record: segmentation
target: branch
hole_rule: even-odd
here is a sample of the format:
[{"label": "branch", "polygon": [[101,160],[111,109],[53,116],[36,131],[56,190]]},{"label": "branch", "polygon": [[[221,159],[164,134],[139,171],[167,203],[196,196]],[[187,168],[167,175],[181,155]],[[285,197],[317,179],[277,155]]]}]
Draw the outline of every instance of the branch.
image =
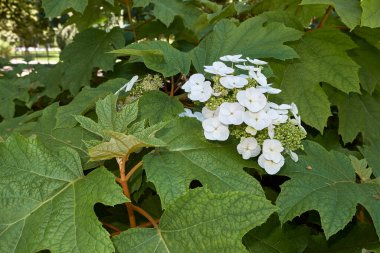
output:
[{"label": "branch", "polygon": [[174,77],[171,77],[171,87],[170,96],[174,96],[175,90],[175,88]]},{"label": "branch", "polygon": [[[139,225],[138,228],[144,228],[152,226],[153,225],[150,221]],[[155,222],[158,223],[159,223],[160,219],[156,219]]]},{"label": "branch", "polygon": [[[127,182],[125,174],[125,164],[128,158],[128,156],[125,156],[125,157],[117,159],[119,166],[120,174],[120,178],[121,179],[117,180],[122,187],[124,195],[129,199],[131,200],[131,198]],[[130,227],[132,228],[136,227],[136,220],[133,212],[132,203],[130,202],[126,202],[128,203],[125,203],[127,208],[129,220],[130,222]]]},{"label": "branch", "polygon": [[127,7],[128,21],[131,27],[132,32],[134,37],[134,40],[137,41],[136,32],[133,22],[132,18],[131,9],[130,2],[129,0],[125,0],[126,5]]},{"label": "branch", "polygon": [[102,224],[107,227],[115,231],[120,233],[121,231],[119,228],[113,225],[103,221],[101,221]]},{"label": "branch", "polygon": [[125,181],[128,181],[134,173],[136,171],[137,171],[138,168],[142,166],[140,165],[142,165],[143,161],[141,161],[135,165],[128,173],[125,178]]},{"label": "branch", "polygon": [[158,229],[158,225],[151,215],[149,214],[143,209],[137,206],[131,204],[132,208],[136,211],[142,215],[147,219],[148,219],[150,223],[154,226],[154,228]]},{"label": "branch", "polygon": [[333,9],[333,6],[331,5],[330,4],[328,8],[327,8],[325,13],[318,25],[317,28],[321,28],[325,25],[324,24],[330,15]]}]

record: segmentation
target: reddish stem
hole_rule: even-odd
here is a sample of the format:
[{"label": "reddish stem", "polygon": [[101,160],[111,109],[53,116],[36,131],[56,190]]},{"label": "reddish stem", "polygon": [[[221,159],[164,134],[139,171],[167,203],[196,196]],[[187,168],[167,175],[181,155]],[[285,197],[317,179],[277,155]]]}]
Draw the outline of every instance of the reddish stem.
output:
[{"label": "reddish stem", "polygon": [[[137,227],[142,228],[153,226],[153,225],[150,221],[139,225],[139,226]],[[155,222],[158,223],[159,223],[160,219],[156,219]]]},{"label": "reddish stem", "polygon": [[115,231],[120,233],[121,231],[119,228],[113,225],[103,221],[101,221],[103,225]]},{"label": "reddish stem", "polygon": [[158,225],[151,215],[148,213],[143,209],[137,206],[133,205],[132,204],[132,208],[139,213],[149,220],[150,223],[157,229],[158,229]]},{"label": "reddish stem", "polygon": [[321,28],[325,25],[324,24],[330,15],[333,9],[333,6],[331,5],[330,4],[328,8],[327,8],[325,13],[318,25],[317,28]]},{"label": "reddish stem", "polygon": [[[119,165],[120,174],[120,178],[121,179],[117,180],[122,187],[124,195],[129,199],[131,199],[131,198],[127,182],[125,174],[125,164],[128,158],[128,156],[125,156],[118,161]],[[136,220],[133,212],[132,203],[130,202],[126,202],[128,203],[125,203],[127,208],[129,220],[130,222],[130,227],[132,228],[136,227]]]}]

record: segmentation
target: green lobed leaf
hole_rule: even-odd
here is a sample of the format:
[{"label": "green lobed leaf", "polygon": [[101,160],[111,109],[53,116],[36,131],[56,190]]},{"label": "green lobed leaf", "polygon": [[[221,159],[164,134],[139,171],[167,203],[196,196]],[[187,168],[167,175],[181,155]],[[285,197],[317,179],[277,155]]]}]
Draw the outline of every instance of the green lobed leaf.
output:
[{"label": "green lobed leaf", "polygon": [[103,99],[96,102],[96,112],[98,119],[98,123],[89,118],[81,115],[76,115],[75,118],[80,124],[84,128],[93,133],[103,138],[104,139],[108,139],[106,131],[113,131],[122,133],[126,132],[131,123],[137,119],[138,113],[138,102],[133,102],[135,103],[125,105],[121,111],[117,111],[117,103],[118,95],[110,94]]},{"label": "green lobed leaf", "polygon": [[311,231],[305,226],[296,226],[286,223],[282,227],[279,221],[277,216],[273,215],[263,224],[259,227],[255,228],[249,232],[244,236],[243,241],[246,246],[251,253],[259,253],[263,252],[268,253],[303,253],[307,246]]},{"label": "green lobed leaf", "polygon": [[[69,23],[75,23],[76,27],[80,32],[88,28],[93,27],[97,25],[104,26],[104,23],[109,22],[109,19],[111,19],[110,14],[112,12],[116,13],[120,11],[116,5],[114,8],[114,0],[88,0],[88,4],[84,10],[80,12],[75,12],[70,16]],[[103,8],[98,8],[101,6]]]},{"label": "green lobed leaf", "polygon": [[65,48],[62,52],[60,57],[63,62],[62,84],[64,89],[68,89],[73,93],[77,93],[82,86],[88,86],[92,76],[93,69],[97,67],[105,71],[112,70],[115,62],[116,56],[107,52],[123,47],[125,42],[123,32],[120,28],[114,28],[108,33],[100,29],[90,28],[78,34],[74,37],[74,41],[67,46]]},{"label": "green lobed leaf", "polygon": [[380,155],[379,157],[380,151],[380,138],[378,137],[372,139],[370,142],[366,142],[364,146],[359,148],[360,151],[368,162],[373,171],[373,174],[378,178],[380,178]]},{"label": "green lobed leaf", "polygon": [[304,27],[297,17],[289,11],[281,11],[277,10],[279,11],[267,11],[259,15],[265,17],[269,22],[273,22],[282,23],[287,27],[289,27],[302,31],[304,30]]},{"label": "green lobed leaf", "polygon": [[225,7],[224,8],[219,10],[214,13],[210,14],[207,14],[207,19],[208,19],[210,24],[216,23],[218,21],[235,15],[236,13],[235,5],[236,4],[232,3],[230,4],[229,4]]},{"label": "green lobed leaf", "polygon": [[59,16],[63,12],[66,10],[71,8],[79,12],[83,12],[88,4],[88,0],[79,0],[81,1],[75,0],[69,0],[65,1],[57,0],[43,0],[42,3],[42,7],[43,7],[47,17],[54,17]]},{"label": "green lobed leaf", "polygon": [[[361,87],[370,94],[378,87],[380,87],[380,72],[378,71],[380,67],[380,63],[378,60],[380,57],[380,49],[376,48],[376,44],[371,46],[371,42],[363,38],[359,38],[353,35],[353,38],[358,46],[358,47],[354,49],[349,51],[349,54],[354,61],[360,65],[359,75]],[[360,37],[364,33],[358,32]],[[369,33],[374,37],[375,33]]]},{"label": "green lobed leaf", "polygon": [[223,20],[217,23],[214,28],[212,33],[207,36],[201,42],[191,53],[192,63],[198,72],[203,72],[203,66],[211,64],[222,56],[234,54],[244,54],[244,56],[255,58],[267,58],[271,57],[283,60],[298,57],[297,53],[293,49],[288,46],[284,45],[284,42],[297,40],[302,36],[301,32],[294,29],[286,27],[282,24],[278,23],[272,23],[266,24],[267,19],[264,17],[254,17],[246,20],[237,27],[231,20]]},{"label": "green lobed leaf", "polygon": [[123,195],[121,189],[115,182],[115,177],[104,168],[97,169],[84,177],[78,154],[70,148],[62,148],[57,151],[52,151],[42,145],[34,138],[27,139],[16,135],[8,138],[5,142],[0,144],[0,171],[2,176],[0,180],[0,208],[2,212],[0,219],[0,252],[33,252],[48,249],[54,252],[110,252],[114,250],[108,234],[102,227],[93,210],[95,203],[100,202],[110,206],[128,201]]},{"label": "green lobed leaf", "polygon": [[359,27],[361,28],[357,28],[352,32],[357,36],[358,36],[366,41],[371,45],[380,50],[380,28],[373,29],[366,27]]},{"label": "green lobed leaf", "polygon": [[166,77],[175,75],[179,73],[188,74],[190,67],[190,58],[187,53],[182,52],[176,49],[171,45],[167,42],[163,41],[144,41],[142,42],[136,43],[128,45],[126,48],[113,51],[111,52],[120,55],[131,55],[138,56],[142,57],[142,60],[147,67],[148,68],[160,73],[161,73]]},{"label": "green lobed leaf", "polygon": [[176,116],[184,111],[183,106],[177,98],[169,96],[162,92],[158,91],[152,91],[150,92],[146,92],[139,100],[139,115],[138,120],[147,120],[151,124],[155,124],[160,122],[169,120]]},{"label": "green lobed leaf", "polygon": [[193,180],[197,180],[213,192],[242,191],[248,192],[253,195],[263,197],[264,193],[259,183],[252,177],[245,172],[242,168],[254,165],[249,161],[243,160],[240,155],[235,152],[237,144],[210,142],[203,137],[203,130],[199,121],[189,118],[181,118],[173,122],[157,133],[157,137],[165,142],[168,145],[159,149],[155,152],[147,155],[143,158],[144,163],[143,168],[145,169],[148,181],[152,182],[161,198],[161,202],[164,209],[180,197],[189,191],[190,184]]},{"label": "green lobed leaf", "polygon": [[140,0],[134,3],[134,7],[144,7],[151,3],[154,5],[152,14],[163,23],[168,27],[174,20],[175,17],[178,16],[182,18],[184,24],[187,28],[191,28],[197,20],[199,16],[202,12],[199,9],[189,2],[177,0]]},{"label": "green lobed leaf", "polygon": [[360,2],[356,0],[304,0],[300,3],[303,5],[314,4],[321,4],[332,5],[344,24],[345,23],[351,30],[353,29],[358,25],[360,25],[362,12],[360,4]]},{"label": "green lobed leaf", "polygon": [[372,169],[369,167],[367,162],[366,159],[361,159],[360,161],[357,157],[350,155],[349,156],[353,169],[354,167],[355,172],[359,177],[361,181],[361,182],[365,182],[369,180],[370,180],[372,173]]},{"label": "green lobed leaf", "polygon": [[288,102],[295,102],[299,109],[301,117],[304,122],[322,132],[325,125],[330,114],[330,105],[327,96],[320,86],[320,82],[326,82],[344,92],[359,92],[360,90],[358,74],[359,66],[347,55],[346,50],[356,47],[348,36],[336,30],[328,29],[319,29],[315,31],[307,33],[300,42],[294,44],[294,47],[301,58],[282,64],[272,64],[271,66],[276,74],[280,79],[279,86],[283,91],[279,96],[284,100]]},{"label": "green lobed leaf", "polygon": [[352,142],[356,138],[359,133],[362,133],[364,141],[367,142],[377,138],[377,133],[380,126],[380,91],[375,91],[371,96],[363,91],[362,94],[351,93],[347,95],[341,92],[331,89],[325,89],[327,90],[332,101],[338,107],[339,125],[339,133],[342,137],[344,143]]},{"label": "green lobed leaf", "polygon": [[361,18],[361,25],[363,26],[367,26],[373,28],[380,27],[380,2],[376,0],[361,0],[361,5],[363,10],[363,14]]},{"label": "green lobed leaf", "polygon": [[[328,151],[318,144],[311,142],[304,142],[306,155],[301,155],[298,162],[287,161],[285,167],[281,173],[291,178],[281,186],[281,192],[276,202],[280,209],[279,216],[282,223],[310,210],[315,210],[319,212],[324,233],[328,239],[329,238],[347,225],[352,219],[356,211],[357,204],[363,205],[371,216],[378,235],[380,235],[380,209],[379,198],[374,197],[380,193],[380,185],[372,184],[360,184],[356,183],[355,171],[351,164],[350,159],[345,155],[336,151]],[[338,209],[339,215],[336,214]]]},{"label": "green lobed leaf", "polygon": [[351,225],[348,228],[334,236],[327,241],[323,235],[316,235],[312,236],[308,246],[304,253],[348,253],[369,252],[378,253],[380,249],[380,243],[376,234],[375,230],[371,224],[360,223]]},{"label": "green lobed leaf", "polygon": [[0,122],[0,136],[4,138],[6,138],[12,134],[14,132],[22,133],[22,134],[30,132],[34,127],[36,123],[35,121],[42,115],[42,111],[37,111],[30,114],[25,114],[21,116],[13,118],[5,119],[4,120]]},{"label": "green lobed leaf", "polygon": [[199,188],[192,190],[169,206],[160,219],[160,226],[156,229],[145,229],[137,228],[128,230],[113,238],[117,252],[155,252],[159,253],[163,252],[167,253],[172,252],[205,252],[209,253],[214,252],[247,252],[241,241],[242,236],[252,228],[261,224],[277,209],[273,206],[263,197],[254,196],[248,193],[240,192],[228,192],[220,194],[215,194],[203,188]]},{"label": "green lobed leaf", "polygon": [[28,102],[30,98],[28,91],[30,87],[30,83],[28,78],[18,78],[16,79],[0,79],[0,116],[4,118],[12,118],[15,113],[15,101],[16,99],[24,102]]},{"label": "green lobed leaf", "polygon": [[[309,27],[312,20],[316,17],[322,16],[325,12],[326,6],[324,5],[300,5],[301,0],[266,0],[264,1],[257,2],[254,6],[252,11],[254,15],[262,14],[266,15],[265,12],[278,12],[282,11],[286,12],[294,18],[300,21],[304,27]],[[287,24],[288,21],[283,23]]]}]

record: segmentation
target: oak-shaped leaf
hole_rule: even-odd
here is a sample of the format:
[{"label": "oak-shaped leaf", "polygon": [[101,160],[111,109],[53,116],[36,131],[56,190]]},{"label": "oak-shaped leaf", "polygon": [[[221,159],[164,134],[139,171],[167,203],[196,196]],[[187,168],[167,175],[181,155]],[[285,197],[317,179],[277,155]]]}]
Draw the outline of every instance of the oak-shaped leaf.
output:
[{"label": "oak-shaped leaf", "polygon": [[211,191],[220,193],[230,191],[244,191],[257,196],[263,197],[264,193],[258,181],[244,171],[243,167],[252,167],[256,165],[251,161],[243,160],[240,155],[236,152],[236,143],[226,142],[209,142],[204,138],[201,123],[193,118],[182,118],[173,121],[155,135],[166,143],[165,147],[159,148],[154,152],[143,157],[143,167],[146,172],[148,181],[152,182],[160,196],[162,205],[164,209],[178,198],[185,194],[189,191],[190,183],[194,180],[198,180],[203,186],[207,186]]},{"label": "oak-shaped leaf", "polygon": [[12,135],[5,142],[0,144],[0,207],[1,211],[0,220],[0,251],[9,253],[16,252],[24,253],[28,252],[32,253],[47,249],[53,252],[113,252],[114,248],[107,232],[98,220],[93,210],[95,203],[101,202],[106,205],[114,205],[127,201],[123,194],[121,189],[115,182],[114,176],[104,168],[99,168],[84,177],[79,157],[75,151],[66,147],[53,152],[44,146],[35,138],[27,138],[17,135]]},{"label": "oak-shaped leaf", "polygon": [[134,2],[134,7],[145,7],[150,4],[153,4],[152,14],[163,23],[168,27],[174,20],[176,16],[181,17],[185,26],[190,29],[196,22],[198,18],[202,13],[197,7],[190,2],[186,1],[174,0],[138,0]]},{"label": "oak-shaped leaf", "polygon": [[219,194],[215,194],[202,187],[192,190],[171,204],[162,215],[158,228],[148,228],[144,229],[140,228],[131,229],[113,238],[114,243],[116,248],[116,252],[134,252],[138,253],[143,252],[169,253],[186,252],[205,252],[209,253],[216,252],[247,252],[242,243],[242,239],[243,235],[253,228],[263,223],[277,208],[270,203],[266,198],[257,196],[244,192],[227,192]]},{"label": "oak-shaped leaf", "polygon": [[147,68],[151,69],[157,72],[161,73],[166,77],[173,76],[179,73],[188,74],[190,67],[191,62],[188,53],[182,52],[175,48],[170,44],[164,41],[142,41],[144,42],[134,43],[129,45],[125,48],[112,51],[112,53],[119,55],[130,55],[140,57],[136,61],[143,61]]},{"label": "oak-shaped leaf", "polygon": [[380,92],[376,90],[370,95],[366,92],[362,90],[362,94],[353,93],[345,94],[334,89],[325,88],[333,104],[337,106],[339,119],[339,133],[342,137],[344,143],[351,142],[356,138],[359,133],[361,133],[364,141],[366,143],[372,142],[378,138],[378,130],[380,126]]},{"label": "oak-shaped leaf", "polygon": [[279,77],[279,87],[284,91],[278,95],[287,102],[295,102],[299,109],[302,120],[306,123],[322,132],[327,120],[330,115],[330,104],[326,94],[320,86],[320,82],[325,82],[338,89],[346,93],[360,91],[358,72],[359,66],[348,56],[346,51],[355,47],[354,42],[346,35],[338,31],[330,29],[320,29],[305,34],[303,39],[292,45],[301,58],[286,63],[272,64],[271,66],[274,70],[275,75]]},{"label": "oak-shaped leaf", "polygon": [[223,20],[217,23],[211,33],[201,41],[197,47],[191,51],[191,56],[193,64],[198,72],[203,72],[203,65],[212,65],[212,62],[219,60],[219,57],[229,54],[244,54],[244,56],[255,58],[267,58],[271,57],[283,60],[298,57],[297,53],[290,47],[283,43],[296,40],[302,36],[302,32],[296,30],[275,22],[267,23],[267,18],[263,16],[248,19],[242,23],[237,27],[231,20]]},{"label": "oak-shaped leaf", "polygon": [[71,93],[76,93],[84,86],[89,86],[92,74],[94,68],[99,68],[105,71],[112,70],[116,60],[116,56],[107,52],[123,47],[125,42],[123,31],[119,28],[114,28],[110,31],[108,33],[100,29],[90,28],[76,35],[73,42],[68,45],[61,53],[60,58],[63,62],[62,72],[62,80],[61,82],[64,89],[69,89]]},{"label": "oak-shaped leaf", "polygon": [[356,178],[355,171],[348,156],[342,153],[335,151],[328,151],[318,144],[309,141],[304,143],[306,155],[300,155],[298,163],[287,161],[285,168],[280,173],[292,178],[281,186],[281,192],[276,202],[280,209],[279,216],[282,223],[310,210],[315,210],[319,212],[324,233],[327,239],[344,228],[352,219],[355,214],[357,205],[360,204],[366,209],[371,216],[378,235],[380,235],[380,185],[367,183],[360,184],[356,183]]}]

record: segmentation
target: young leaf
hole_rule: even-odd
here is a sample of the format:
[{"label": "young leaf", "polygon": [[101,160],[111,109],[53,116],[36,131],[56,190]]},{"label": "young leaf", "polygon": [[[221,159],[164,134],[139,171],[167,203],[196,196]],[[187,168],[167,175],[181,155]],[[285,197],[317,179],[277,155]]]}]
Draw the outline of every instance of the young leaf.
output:
[{"label": "young leaf", "polygon": [[192,190],[169,206],[160,219],[160,224],[158,228],[146,229],[137,228],[129,230],[113,238],[117,252],[147,252],[165,253],[174,252],[247,252],[241,241],[242,236],[252,228],[261,224],[276,210],[276,207],[272,206],[269,201],[262,197],[255,196],[248,193],[240,192],[228,192],[220,194],[215,194],[203,188]]},{"label": "young leaf", "polygon": [[33,253],[42,250],[48,249],[54,252],[113,252],[113,246],[108,233],[101,226],[93,210],[95,203],[100,202],[110,206],[128,201],[123,195],[121,189],[115,182],[114,176],[102,167],[84,177],[78,154],[70,148],[62,148],[55,152],[48,149],[32,138],[27,139],[16,135],[8,138],[5,142],[0,144],[0,172],[2,176],[0,180],[0,208],[2,212],[0,218],[0,252],[29,252]]},{"label": "young leaf", "polygon": [[318,144],[311,142],[304,142],[306,155],[301,155],[298,162],[287,161],[281,173],[292,178],[281,186],[281,192],[277,200],[277,205],[280,207],[279,216],[282,223],[295,217],[309,210],[317,210],[321,218],[322,227],[327,238],[328,238],[342,229],[350,222],[356,211],[357,204],[361,204],[368,212],[371,216],[378,235],[380,235],[380,201],[378,196],[380,192],[380,185],[372,184],[357,184],[356,181],[355,171],[351,164],[350,159],[345,155],[336,151],[328,151]]},{"label": "young leaf", "polygon": [[180,51],[176,49],[171,45],[167,42],[161,41],[145,41],[128,45],[126,48],[112,51],[112,53],[115,53],[119,55],[129,55],[140,56],[147,68],[151,69],[157,72],[161,73],[166,77],[175,75],[179,73],[188,74],[190,67],[190,58],[188,54]]},{"label": "young leaf", "polygon": [[61,128],[74,127],[77,123],[73,115],[79,115],[84,114],[92,108],[98,100],[103,98],[110,93],[114,93],[122,86],[128,81],[122,78],[117,78],[108,81],[95,88],[85,87],[80,91],[68,105],[63,106],[59,107],[57,113],[56,117],[57,119],[56,128]]},{"label": "young leaf", "polygon": [[327,120],[330,115],[330,106],[326,95],[318,83],[322,82],[326,82],[344,92],[359,92],[360,90],[358,74],[359,66],[347,55],[346,50],[354,48],[355,44],[344,34],[336,30],[324,29],[320,29],[309,33],[306,33],[302,40],[294,45],[294,46],[301,59],[290,62],[279,69],[273,64],[272,66],[276,75],[281,76],[280,87],[283,91],[280,95],[286,102],[295,102],[300,110],[300,114],[304,122],[322,132]]},{"label": "young leaf", "polygon": [[155,125],[155,126],[145,129],[141,132],[134,133],[133,135],[127,135],[115,132],[109,132],[107,133],[111,138],[109,142],[104,142],[97,145],[89,149],[89,154],[92,161],[109,159],[117,157],[123,157],[127,154],[135,152],[144,147],[152,147],[163,146],[166,144],[162,141],[154,137],[155,132],[164,126],[162,125]]},{"label": "young leaf", "polygon": [[278,23],[272,23],[266,24],[267,20],[264,16],[247,19],[237,27],[231,20],[223,20],[216,24],[212,33],[207,36],[195,49],[191,51],[191,56],[193,64],[198,72],[203,72],[203,66],[211,64],[222,56],[230,54],[240,54],[244,53],[244,56],[255,58],[267,58],[271,57],[283,60],[294,58],[298,56],[294,50],[288,46],[284,45],[284,42],[293,41],[298,39],[302,36],[302,32],[286,27],[282,24]]},{"label": "young leaf", "polygon": [[62,82],[63,88],[68,89],[73,93],[77,93],[82,86],[88,86],[92,75],[93,68],[98,67],[105,71],[112,70],[116,56],[107,52],[123,47],[125,42],[123,32],[120,28],[115,28],[107,33],[105,31],[93,28],[90,28],[76,35],[73,42],[64,49],[61,54],[61,58],[64,66],[63,71]]},{"label": "young leaf", "polygon": [[147,179],[155,185],[157,191],[161,198],[162,205],[164,209],[178,198],[188,192],[192,180],[199,180],[202,185],[207,185],[208,188],[214,192],[239,191],[249,192],[250,194],[263,197],[264,193],[259,183],[252,177],[247,174],[242,168],[252,166],[252,164],[242,159],[235,151],[237,145],[229,143],[212,143],[205,140],[200,122],[194,119],[186,118],[182,118],[173,122],[161,131],[157,133],[157,137],[167,143],[166,147],[159,150],[144,157],[144,168],[147,174]]},{"label": "young leaf", "polygon": [[138,106],[137,101],[131,104],[125,105],[121,111],[117,111],[116,107],[117,105],[117,101],[118,95],[111,94],[103,99],[96,102],[96,113],[98,117],[98,122],[93,121],[92,119],[79,115],[75,116],[75,118],[81,125],[81,126],[89,131],[94,133],[104,139],[108,139],[107,135],[104,131],[112,131],[121,133],[125,133],[132,122],[137,119],[138,111]]}]

